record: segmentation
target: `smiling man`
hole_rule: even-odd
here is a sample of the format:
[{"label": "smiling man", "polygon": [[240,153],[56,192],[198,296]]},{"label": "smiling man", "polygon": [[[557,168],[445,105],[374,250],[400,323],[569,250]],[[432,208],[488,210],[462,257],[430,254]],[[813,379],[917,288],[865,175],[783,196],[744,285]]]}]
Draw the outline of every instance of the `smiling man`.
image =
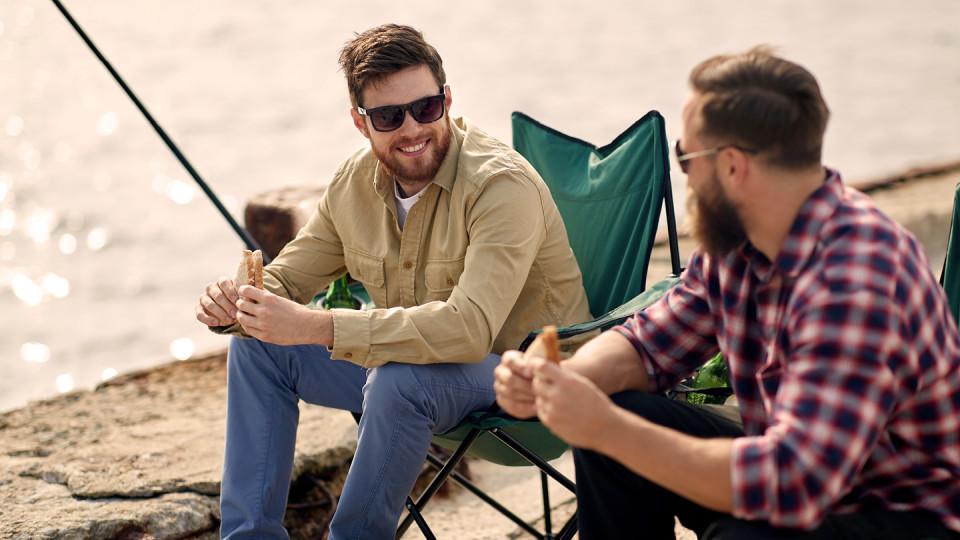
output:
[{"label": "smiling man", "polygon": [[[527,363],[518,352],[506,352],[495,376],[498,401],[515,416],[535,415],[574,447],[582,540],[625,538],[673,539],[675,517],[705,540],[788,539],[949,539],[960,535],[960,337],[944,296],[915,237],[879,211],[867,197],[843,185],[839,173],[820,164],[828,111],[814,76],[804,68],[760,48],[740,54],[713,57],[696,66],[689,77],[692,91],[683,112],[683,136],[675,148],[682,171],[687,175],[698,248],[677,286],[644,312],[583,346],[560,367],[539,359]],[[673,401],[661,395],[721,350],[725,357],[740,412]]]},{"label": "smiling man", "polygon": [[[403,502],[416,480],[432,435],[450,430],[472,411],[488,408],[494,401],[492,372],[504,350],[516,347],[530,330],[549,324],[566,325],[590,318],[578,268],[559,214],[542,179],[521,156],[466,121],[448,116],[453,101],[438,52],[413,28],[387,24],[362,33],[345,45],[339,57],[350,94],[352,122],[371,145],[342,163],[310,221],[264,271],[264,291],[223,278],[207,287],[196,308],[196,318],[216,331],[245,334],[231,341],[228,359],[228,402],[225,462],[221,494],[222,538],[287,538],[282,524],[293,462],[299,401],[362,413],[357,449],[330,528],[330,539],[393,539]],[[306,309],[303,305],[345,271],[364,284],[376,307],[367,311]]]}]

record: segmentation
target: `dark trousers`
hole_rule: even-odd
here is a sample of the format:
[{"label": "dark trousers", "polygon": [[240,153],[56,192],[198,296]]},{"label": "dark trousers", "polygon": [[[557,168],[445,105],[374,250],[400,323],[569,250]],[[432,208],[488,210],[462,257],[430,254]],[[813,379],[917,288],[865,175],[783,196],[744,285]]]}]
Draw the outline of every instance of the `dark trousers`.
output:
[{"label": "dark trousers", "polygon": [[[895,512],[887,510],[866,510],[850,514],[831,514],[815,531],[800,531],[775,528],[763,522],[749,522],[702,507],[637,475],[613,460],[597,453],[574,449],[579,516],[580,540],[619,539],[674,539],[674,516],[686,527],[694,531],[700,539],[719,540],[740,540],[786,538],[797,540],[836,539],[890,540],[913,539],[959,539],[959,535],[944,527],[935,515],[924,512]],[[625,392],[611,396],[616,404],[652,422],[692,435],[706,438],[743,436],[742,425],[737,411],[733,408],[709,405],[697,406],[642,392]]]}]

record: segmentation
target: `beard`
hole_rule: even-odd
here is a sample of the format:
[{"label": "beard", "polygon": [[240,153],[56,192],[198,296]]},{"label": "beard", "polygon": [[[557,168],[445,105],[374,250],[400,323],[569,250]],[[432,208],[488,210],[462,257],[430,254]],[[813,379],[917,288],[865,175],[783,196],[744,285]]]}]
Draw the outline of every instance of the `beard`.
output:
[{"label": "beard", "polygon": [[449,149],[451,136],[449,127],[444,124],[444,128],[439,130],[431,137],[429,150],[417,159],[412,159],[395,155],[395,148],[408,145],[414,141],[401,140],[394,143],[386,149],[379,148],[375,145],[371,145],[374,154],[388,173],[403,183],[420,183],[432,180],[436,175]]},{"label": "beard", "polygon": [[715,170],[710,180],[706,185],[703,193],[699,195],[688,189],[686,205],[691,218],[692,232],[695,239],[706,253],[715,258],[721,258],[738,248],[747,241],[747,236],[741,220],[735,208],[724,192]]}]

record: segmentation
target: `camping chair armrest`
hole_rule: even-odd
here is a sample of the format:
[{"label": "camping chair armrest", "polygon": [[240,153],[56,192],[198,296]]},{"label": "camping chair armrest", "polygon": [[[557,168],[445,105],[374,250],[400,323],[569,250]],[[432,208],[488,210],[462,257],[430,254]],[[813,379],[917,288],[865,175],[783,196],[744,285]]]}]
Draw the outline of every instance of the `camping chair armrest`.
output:
[{"label": "camping chair armrest", "polygon": [[[587,322],[577,324],[557,329],[559,339],[565,339],[598,329],[606,329],[622,322],[635,313],[647,308],[662,297],[670,289],[679,283],[680,278],[675,275],[671,275],[659,281],[641,293],[620,306],[615,308],[602,316]],[[525,350],[543,330],[537,330],[530,333],[519,347],[521,351]]]}]

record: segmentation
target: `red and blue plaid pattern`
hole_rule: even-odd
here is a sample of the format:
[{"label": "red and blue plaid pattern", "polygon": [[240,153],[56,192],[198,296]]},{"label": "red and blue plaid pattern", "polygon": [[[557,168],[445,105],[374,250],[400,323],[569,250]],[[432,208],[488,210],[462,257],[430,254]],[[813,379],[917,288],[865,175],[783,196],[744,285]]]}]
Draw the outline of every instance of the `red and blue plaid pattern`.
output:
[{"label": "red and blue plaid pattern", "polygon": [[804,529],[816,527],[828,513],[871,507],[935,512],[949,528],[960,531],[960,338],[944,296],[914,236],[877,210],[868,197],[844,186],[837,172],[828,171],[827,181],[802,206],[781,252],[773,262],[748,244],[721,259],[694,252],[680,284],[657,303],[615,329],[631,341],[655,375],[656,390],[666,390],[684,378],[718,350],[724,352],[747,435],[734,442],[732,471],[734,517],[766,521],[775,526]]}]

